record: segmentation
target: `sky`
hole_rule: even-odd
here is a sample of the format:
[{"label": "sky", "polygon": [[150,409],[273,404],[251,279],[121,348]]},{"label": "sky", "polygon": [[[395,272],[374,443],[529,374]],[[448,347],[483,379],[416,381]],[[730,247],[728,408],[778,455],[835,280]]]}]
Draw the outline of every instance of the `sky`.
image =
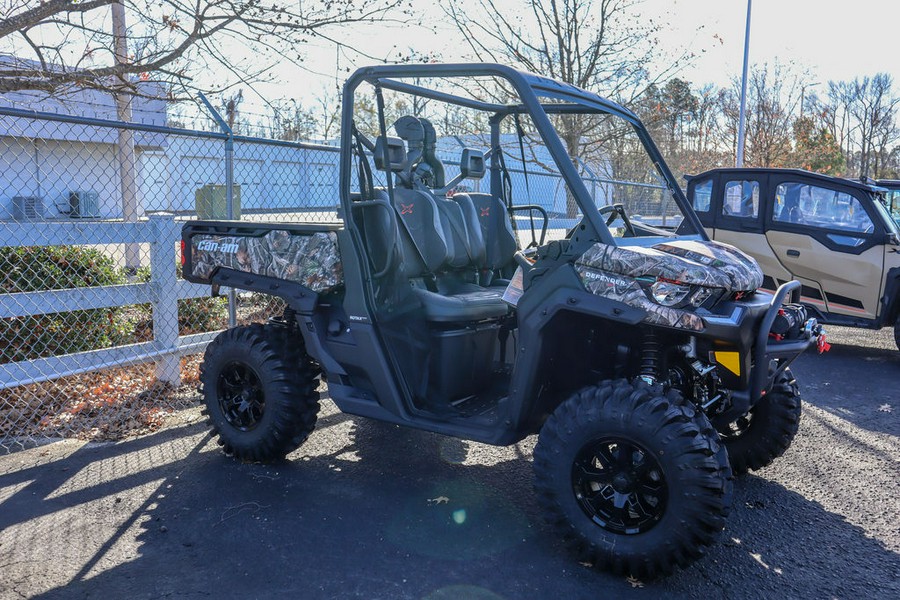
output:
[{"label": "sky", "polygon": [[[801,69],[809,69],[809,84],[834,80],[848,80],[859,76],[885,72],[891,74],[900,88],[900,4],[887,0],[858,0],[839,2],[835,0],[753,0],[751,6],[750,63],[794,62]],[[747,4],[745,0],[676,0],[670,3],[650,0],[645,4],[649,9],[671,4],[676,14],[671,15],[664,42],[665,46],[673,49],[681,38],[699,55],[694,64],[683,73],[690,80],[721,84],[741,72]],[[701,23],[704,29],[692,35],[691,29]]]},{"label": "sky", "polygon": [[[896,93],[900,94],[900,4],[889,0],[752,0],[750,64],[774,63],[793,64],[794,72],[802,73],[801,85],[811,93],[824,92],[828,80],[850,80],[855,77],[885,72],[894,77]],[[422,19],[437,30],[407,25],[367,25],[345,26],[333,34],[352,43],[375,59],[365,58],[347,51],[339,51],[333,43],[309,43],[305,69],[286,63],[274,69],[279,81],[257,84],[244,90],[244,112],[269,113],[266,101],[295,98],[306,106],[314,105],[317,97],[334,90],[346,76],[345,68],[374,63],[397,52],[435,53],[444,61],[460,61],[468,48],[436,3],[412,0],[412,7]],[[740,75],[748,0],[636,0],[637,10],[660,25],[659,71],[675,56],[690,50],[696,57],[676,75],[698,86],[709,83],[724,87]],[[495,0],[501,6],[508,6],[510,11],[520,10],[525,0]],[[222,77],[215,73],[207,73],[208,77]]]},{"label": "sky", "polygon": [[[793,63],[804,76],[804,85],[823,90],[828,80],[848,80],[858,76],[886,72],[894,76],[895,86],[900,93],[900,4],[887,0],[855,0],[851,3],[828,0],[752,0],[750,51],[750,63]],[[697,85],[708,83],[724,86],[741,72],[747,8],[747,0],[646,0],[638,6],[642,13],[661,24],[660,63],[687,49],[695,54],[695,60],[677,75]],[[358,41],[361,49],[377,57],[388,55],[394,46],[402,50],[411,48],[421,53],[436,51],[444,61],[459,60],[465,45],[435,7],[435,14],[426,20],[438,27],[437,34],[424,29],[388,27],[380,28],[381,35],[348,36]],[[260,93],[292,96],[306,102],[344,76],[335,72],[336,47],[332,44],[310,49],[307,71],[283,70],[286,82],[279,86],[259,86]],[[351,66],[347,53],[343,53],[341,67]],[[509,0],[510,9],[517,8],[519,0]],[[373,61],[359,58],[358,65]]]}]

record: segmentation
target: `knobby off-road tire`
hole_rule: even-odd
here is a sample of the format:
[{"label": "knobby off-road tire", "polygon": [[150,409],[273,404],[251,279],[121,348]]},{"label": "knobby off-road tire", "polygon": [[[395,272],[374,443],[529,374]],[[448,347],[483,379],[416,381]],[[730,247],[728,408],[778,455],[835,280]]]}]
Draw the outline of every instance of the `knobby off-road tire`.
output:
[{"label": "knobby off-road tire", "polygon": [[671,573],[676,565],[684,567],[704,555],[706,547],[714,542],[724,527],[731,503],[732,478],[727,456],[706,416],[682,399],[675,390],[663,395],[661,388],[620,378],[581,390],[561,404],[545,422],[533,455],[537,498],[548,522],[554,526],[580,558],[599,568],[638,577],[653,577]]},{"label": "knobby off-road tire", "polygon": [[723,443],[727,449],[733,472],[738,475],[767,466],[784,453],[791,444],[798,431],[801,415],[801,400],[798,386],[789,368],[778,376],[772,390],[760,399],[748,413],[732,423],[717,423],[717,428]]},{"label": "knobby off-road tire", "polygon": [[307,355],[299,333],[282,326],[254,324],[250,326],[232,328],[219,334],[207,348],[200,370],[200,378],[209,424],[226,452],[243,461],[270,462],[282,459],[306,440],[314,428],[319,408],[317,369]]}]

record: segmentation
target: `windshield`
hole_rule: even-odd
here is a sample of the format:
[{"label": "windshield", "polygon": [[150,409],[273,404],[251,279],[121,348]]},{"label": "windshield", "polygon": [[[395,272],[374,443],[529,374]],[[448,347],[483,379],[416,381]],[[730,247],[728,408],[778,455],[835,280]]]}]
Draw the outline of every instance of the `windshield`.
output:
[{"label": "windshield", "polygon": [[[589,219],[607,231],[615,244],[645,244],[664,236],[697,234],[677,200],[681,193],[645,143],[645,130],[631,113],[596,96],[561,92],[545,80],[536,78],[539,106],[518,94],[513,84],[501,76],[395,77],[380,80],[385,133],[403,138],[408,152],[416,143],[404,127],[411,123],[409,117],[432,126],[436,140],[432,156],[416,155],[410,169],[435,196],[446,197],[458,192],[486,193],[497,197],[511,209],[511,223],[521,247],[540,241],[535,233],[541,214],[548,216],[547,239],[562,238],[586,218],[585,211],[593,212]],[[381,134],[376,85],[359,86],[354,102],[354,124],[372,140]],[[486,173],[482,178],[460,177],[460,161],[465,148],[485,157]],[[538,207],[534,210],[517,210],[523,206]],[[441,174],[436,181],[428,172]]]},{"label": "windshield", "polygon": [[[652,159],[640,136],[640,129],[617,114],[588,112],[574,115],[551,115],[550,120],[557,134],[563,142],[569,159],[577,166],[578,172],[592,199],[592,206],[599,209],[613,237],[623,239],[633,237],[655,237],[671,235],[684,221],[684,214],[674,198],[674,194],[657,162]],[[582,216],[581,208],[570,202],[566,216]],[[679,233],[690,233],[686,225]]]},{"label": "windshield", "polygon": [[876,201],[880,196],[886,202],[877,201],[873,202],[874,206],[881,216],[889,232],[900,234],[900,190],[890,190],[883,196],[875,195]]},{"label": "windshield", "polygon": [[896,224],[900,225],[900,189],[889,189],[883,196],[887,209],[889,212],[892,219]]}]

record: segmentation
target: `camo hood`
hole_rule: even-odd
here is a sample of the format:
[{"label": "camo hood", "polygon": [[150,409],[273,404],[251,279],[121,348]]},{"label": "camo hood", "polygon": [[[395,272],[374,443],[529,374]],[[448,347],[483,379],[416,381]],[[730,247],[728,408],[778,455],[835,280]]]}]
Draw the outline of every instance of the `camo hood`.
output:
[{"label": "camo hood", "polygon": [[588,249],[576,263],[575,268],[587,290],[594,294],[615,300],[646,311],[645,322],[696,331],[704,330],[705,323],[692,309],[663,306],[651,300],[639,279],[660,278],[685,284],[723,289],[727,294],[753,291],[761,285],[763,276],[755,260],[737,249],[720,243],[684,240],[672,240],[649,247],[618,247],[605,244],[597,244]]},{"label": "camo hood", "polygon": [[648,248],[614,246],[599,244],[592,246],[576,263],[586,267],[630,277],[656,277],[687,284],[724,289],[727,293],[755,291],[762,283],[763,274],[754,258],[731,246],[711,241],[673,240],[660,243]]}]

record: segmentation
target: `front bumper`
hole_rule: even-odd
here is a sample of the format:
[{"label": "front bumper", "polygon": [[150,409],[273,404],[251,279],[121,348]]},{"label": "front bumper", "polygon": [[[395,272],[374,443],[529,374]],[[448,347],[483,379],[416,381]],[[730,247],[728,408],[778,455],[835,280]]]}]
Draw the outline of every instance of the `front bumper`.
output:
[{"label": "front bumper", "polygon": [[776,378],[780,374],[801,354],[811,346],[817,346],[821,352],[827,348],[824,330],[814,318],[809,318],[804,324],[797,338],[777,340],[769,335],[774,322],[789,295],[798,300],[801,284],[796,280],[781,285],[775,293],[760,323],[751,352],[752,358],[752,366],[747,389],[733,391],[731,395],[732,403],[725,416],[737,418],[751,409],[754,404],[770,390]]}]

